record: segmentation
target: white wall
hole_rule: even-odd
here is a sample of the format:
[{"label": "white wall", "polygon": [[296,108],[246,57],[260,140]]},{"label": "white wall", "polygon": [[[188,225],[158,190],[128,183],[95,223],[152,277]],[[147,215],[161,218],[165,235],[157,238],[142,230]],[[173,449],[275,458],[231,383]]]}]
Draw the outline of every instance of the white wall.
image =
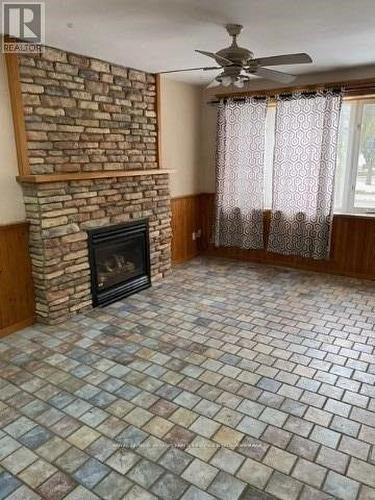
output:
[{"label": "white wall", "polygon": [[[221,87],[213,88],[203,90],[202,95],[202,130],[201,153],[201,165],[202,173],[200,176],[200,187],[202,192],[215,192],[215,162],[216,140],[216,110],[215,106],[209,105],[208,102],[215,99],[218,94],[223,93],[227,94],[231,90]],[[359,79],[375,78],[375,65],[370,66],[353,68],[341,71],[314,73],[299,76],[290,86],[299,86],[331,82],[340,82]],[[267,82],[261,79],[252,79],[250,84],[247,90],[262,90],[275,88],[286,87],[277,83]],[[238,92],[238,89],[234,89],[233,92]]]},{"label": "white wall", "polygon": [[171,196],[175,197],[199,193],[200,187],[201,166],[200,161],[201,127],[201,88],[198,86],[175,81],[162,76],[160,84],[161,142],[160,163],[162,168],[172,169],[177,171],[170,175],[170,182]]},{"label": "white wall", "polygon": [[4,224],[21,221],[25,219],[25,214],[21,188],[16,181],[15,177],[18,173],[17,158],[12,117],[9,95],[7,77],[7,73],[4,54],[0,53],[0,224]]}]

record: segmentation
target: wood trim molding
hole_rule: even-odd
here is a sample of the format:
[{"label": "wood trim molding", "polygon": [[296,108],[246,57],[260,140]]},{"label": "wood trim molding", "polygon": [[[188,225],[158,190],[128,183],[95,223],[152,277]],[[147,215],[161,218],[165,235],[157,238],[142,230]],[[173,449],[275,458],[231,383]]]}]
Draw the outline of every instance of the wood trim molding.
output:
[{"label": "wood trim molding", "polygon": [[181,195],[177,196],[173,196],[171,197],[171,201],[174,200],[179,200],[190,199],[192,198],[201,196],[202,193],[191,193],[193,194]]},{"label": "wood trim molding", "polygon": [[0,224],[0,232],[3,231],[7,231],[10,229],[12,229],[20,226],[21,227],[26,227],[28,228],[30,224],[28,221],[17,221],[19,222],[14,222],[10,223]]},{"label": "wood trim molding", "polygon": [[19,58],[17,54],[11,53],[4,53],[7,69],[9,90],[16,144],[19,176],[18,175],[17,180],[22,183],[39,183],[56,182],[74,180],[82,180],[98,178],[122,177],[157,174],[172,173],[172,170],[161,170],[161,117],[160,74],[155,74],[155,83],[156,99],[155,108],[157,120],[157,148],[156,153],[158,169],[139,171],[123,171],[91,172],[56,174],[32,175],[30,167],[28,155],[27,138],[24,115],[19,66]]},{"label": "wood trim molding", "polygon": [[95,179],[108,178],[131,177],[137,176],[158,175],[174,173],[176,171],[169,169],[153,169],[149,170],[133,170],[125,171],[121,170],[117,171],[109,171],[75,172],[71,173],[51,174],[17,176],[17,181],[21,183],[25,183],[38,184],[47,183],[64,182]]},{"label": "wood trim molding", "polygon": [[36,316],[32,316],[30,317],[25,319],[6,327],[2,328],[0,328],[0,338],[25,328],[34,324],[36,320]]},{"label": "wood trim molding", "polygon": [[280,93],[302,91],[311,91],[328,88],[337,87],[342,87],[344,90],[344,94],[349,95],[360,95],[373,94],[375,91],[375,78],[370,78],[366,79],[361,79],[345,81],[322,82],[320,83],[285,87],[279,88],[264,89],[219,93],[214,97],[219,98],[235,97],[258,96],[258,95],[273,96]]},{"label": "wood trim molding", "polygon": [[7,68],[9,92],[12,111],[18,162],[18,168],[20,176],[30,175],[30,169],[28,157],[27,140],[23,109],[23,105],[19,69],[19,62],[18,55],[13,53],[5,53],[5,59]]},{"label": "wood trim molding", "polygon": [[333,218],[337,218],[354,219],[363,219],[368,220],[375,219],[375,214],[371,213],[361,213],[357,212],[359,213],[335,213],[333,214]]},{"label": "wood trim molding", "polygon": [[159,73],[155,75],[156,99],[156,103],[155,107],[157,123],[157,160],[158,168],[161,168],[163,163],[162,146],[161,135],[162,131],[161,120],[161,77]]}]

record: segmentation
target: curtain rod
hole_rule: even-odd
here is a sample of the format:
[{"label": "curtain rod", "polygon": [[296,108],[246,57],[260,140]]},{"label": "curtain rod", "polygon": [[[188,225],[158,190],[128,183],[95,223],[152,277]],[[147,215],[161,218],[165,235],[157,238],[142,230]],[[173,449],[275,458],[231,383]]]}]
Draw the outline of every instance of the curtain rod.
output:
[{"label": "curtain rod", "polygon": [[217,94],[215,99],[207,102],[210,104],[218,104],[221,99],[225,99],[232,98],[236,100],[244,99],[246,97],[254,97],[265,98],[267,97],[275,99],[279,95],[291,94],[291,93],[296,92],[307,93],[317,91],[342,89],[344,96],[358,96],[375,95],[375,79],[368,79],[364,80],[360,80],[337,82],[333,82],[301,86],[259,90],[238,92],[222,94]]}]

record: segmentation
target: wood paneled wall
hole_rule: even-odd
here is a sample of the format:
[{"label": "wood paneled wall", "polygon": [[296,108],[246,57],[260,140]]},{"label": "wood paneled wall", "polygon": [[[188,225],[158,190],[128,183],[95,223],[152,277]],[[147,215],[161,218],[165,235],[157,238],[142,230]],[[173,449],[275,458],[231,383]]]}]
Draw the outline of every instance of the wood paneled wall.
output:
[{"label": "wood paneled wall", "polygon": [[34,322],[35,307],[30,258],[28,248],[28,239],[29,225],[25,221],[24,223],[13,224],[0,226],[0,337],[27,326]]},{"label": "wood paneled wall", "polygon": [[179,263],[190,259],[196,256],[200,252],[199,243],[199,239],[193,240],[192,233],[197,232],[200,227],[200,223],[201,219],[200,214],[200,194],[173,198],[171,199],[172,221],[172,263]]},{"label": "wood paneled wall", "polygon": [[[191,258],[198,253],[209,255],[297,268],[370,279],[375,279],[375,217],[355,215],[335,215],[333,223],[331,254],[330,260],[320,261],[292,256],[287,256],[271,253],[264,250],[243,250],[235,248],[214,248],[210,242],[212,231],[214,207],[214,194],[209,193],[189,197],[189,202],[174,200],[172,204],[173,236],[173,246],[172,255],[179,257],[172,260],[177,262]],[[195,243],[188,239],[188,234],[194,228],[202,230],[202,237]],[[265,241],[267,241],[270,218],[270,212],[265,212],[264,219],[264,225]]]}]

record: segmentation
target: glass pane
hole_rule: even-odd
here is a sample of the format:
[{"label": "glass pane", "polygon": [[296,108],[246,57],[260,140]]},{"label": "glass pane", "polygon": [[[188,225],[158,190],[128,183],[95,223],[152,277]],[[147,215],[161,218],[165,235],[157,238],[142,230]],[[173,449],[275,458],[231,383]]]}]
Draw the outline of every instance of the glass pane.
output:
[{"label": "glass pane", "polygon": [[271,209],[272,205],[272,183],[273,161],[274,140],[275,130],[275,124],[276,106],[268,106],[267,111],[265,128],[266,132],[265,141],[264,169],[264,209]]},{"label": "glass pane", "polygon": [[364,103],[363,110],[358,159],[358,165],[355,191],[354,206],[358,208],[375,210],[375,103]]},{"label": "glass pane", "polygon": [[97,279],[99,288],[107,288],[141,275],[145,273],[144,245],[142,235],[135,238],[129,239],[125,241],[116,243],[112,241],[107,244],[103,244],[96,249]]},{"label": "glass pane", "polygon": [[337,160],[335,183],[335,189],[334,208],[339,211],[343,210],[345,203],[344,204],[345,187],[349,181],[347,169],[350,167],[348,160],[349,149],[351,137],[351,116],[354,111],[354,105],[350,102],[344,102],[341,109],[339,129],[338,139]]}]

